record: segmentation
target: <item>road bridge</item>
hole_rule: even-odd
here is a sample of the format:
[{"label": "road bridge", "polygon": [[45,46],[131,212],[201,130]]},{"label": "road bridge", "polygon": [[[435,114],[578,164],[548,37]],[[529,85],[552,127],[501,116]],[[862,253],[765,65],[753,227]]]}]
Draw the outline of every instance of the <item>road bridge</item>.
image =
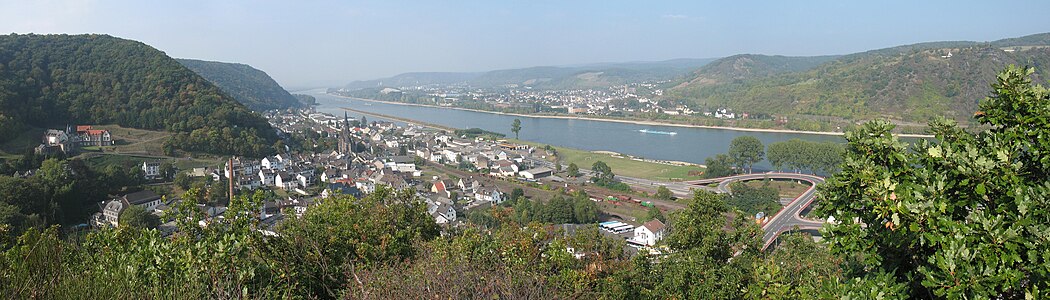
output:
[{"label": "road bridge", "polygon": [[730,184],[737,182],[756,180],[793,180],[809,182],[810,186],[806,191],[788,203],[767,222],[762,228],[764,232],[762,250],[768,248],[781,233],[797,228],[803,230],[816,230],[823,226],[823,221],[810,219],[802,217],[801,213],[812,204],[816,197],[816,186],[826,181],[823,177],[805,174],[771,172],[767,173],[748,174],[717,178],[690,181],[684,182],[693,185],[706,185],[718,183],[716,190],[720,193],[731,193]]}]

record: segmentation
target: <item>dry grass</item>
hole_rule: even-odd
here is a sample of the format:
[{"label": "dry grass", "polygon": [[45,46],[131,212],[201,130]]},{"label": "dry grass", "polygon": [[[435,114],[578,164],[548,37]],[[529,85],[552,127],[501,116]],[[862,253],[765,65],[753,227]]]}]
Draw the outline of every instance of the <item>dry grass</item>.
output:
[{"label": "dry grass", "polygon": [[809,189],[810,185],[806,184],[798,183],[794,181],[784,181],[776,180],[768,181],[757,180],[745,182],[746,185],[757,188],[767,184],[775,189],[779,191],[779,197],[784,198],[793,198],[797,197]]},{"label": "dry grass", "polygon": [[109,130],[113,138],[117,145],[111,146],[101,147],[102,151],[107,152],[126,154],[153,155],[164,155],[162,145],[172,134],[168,132],[139,129],[127,128],[115,125],[98,125],[94,128]]}]

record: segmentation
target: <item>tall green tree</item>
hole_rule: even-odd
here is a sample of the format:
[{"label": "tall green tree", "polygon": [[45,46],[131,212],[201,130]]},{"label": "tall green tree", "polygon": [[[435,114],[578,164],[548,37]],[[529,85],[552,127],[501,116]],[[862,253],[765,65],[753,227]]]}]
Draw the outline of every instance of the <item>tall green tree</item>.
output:
[{"label": "tall green tree", "polygon": [[705,166],[706,168],[703,174],[703,178],[716,178],[728,176],[736,174],[736,172],[733,168],[733,163],[731,158],[725,154],[717,154],[716,156],[705,158]]},{"label": "tall green tree", "polygon": [[509,200],[514,201],[524,198],[525,196],[523,189],[519,187],[515,187],[511,192],[509,198]]},{"label": "tall green tree", "polygon": [[880,284],[907,287],[902,296],[916,298],[989,299],[1037,299],[1050,297],[1050,221],[1050,186],[1047,182],[1050,172],[1050,93],[1042,86],[1032,85],[1030,77],[1034,70],[1011,66],[1001,73],[992,85],[991,95],[980,102],[976,120],[987,129],[976,133],[965,131],[950,120],[937,120],[930,124],[937,142],[920,140],[913,149],[890,133],[895,125],[882,121],[869,122],[859,129],[847,133],[846,159],[841,171],[832,176],[821,188],[822,201],[817,214],[836,218],[826,229],[825,236],[833,253],[857,257],[862,265],[849,276]]},{"label": "tall green tree", "polygon": [[671,200],[674,196],[672,192],[665,186],[660,185],[655,193],[655,197],[659,199],[666,200]]},{"label": "tall green tree", "polygon": [[579,168],[575,163],[570,163],[566,170],[566,175],[570,177],[577,177],[580,175]]},{"label": "tall green tree", "polygon": [[522,128],[520,119],[515,118],[511,126],[511,130],[515,135],[516,140]]},{"label": "tall green tree", "polygon": [[730,146],[728,153],[729,156],[739,168],[744,169],[745,167],[748,173],[752,173],[752,167],[754,164],[763,160],[765,153],[765,148],[761,141],[757,138],[752,136],[740,136],[732,140]]},{"label": "tall green tree", "polygon": [[767,159],[776,171],[780,172],[787,162],[791,160],[790,156],[793,152],[788,142],[784,141],[770,143],[766,149]]},{"label": "tall green tree", "polygon": [[160,173],[163,179],[168,180],[172,180],[176,175],[177,169],[173,163],[169,161],[165,161],[167,162],[162,163],[160,167]]},{"label": "tall green tree", "polygon": [[599,160],[595,162],[592,166],[592,172],[593,172],[591,180],[595,183],[601,185],[605,185],[614,182],[615,176],[612,169],[604,162]]}]

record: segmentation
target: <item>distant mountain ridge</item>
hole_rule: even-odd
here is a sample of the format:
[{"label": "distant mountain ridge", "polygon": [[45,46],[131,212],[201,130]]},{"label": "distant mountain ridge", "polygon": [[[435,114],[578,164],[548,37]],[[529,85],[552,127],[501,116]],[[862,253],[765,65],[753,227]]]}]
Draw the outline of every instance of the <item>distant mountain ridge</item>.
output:
[{"label": "distant mountain ridge", "polygon": [[299,106],[299,101],[282,87],[265,72],[245,64],[186,59],[175,59],[180,63],[214,84],[241,103],[253,110],[261,111]]},{"label": "distant mountain ridge", "polygon": [[724,107],[743,112],[784,116],[807,116],[837,118],[856,121],[873,118],[886,118],[903,122],[923,123],[936,116],[944,116],[967,122],[976,109],[978,101],[987,95],[988,86],[1000,70],[1011,64],[1035,67],[1037,83],[1050,77],[1050,32],[989,42],[956,41],[921,43],[874,50],[830,58],[788,58],[792,60],[811,59],[806,63],[794,62],[795,67],[820,62],[816,65],[798,69],[782,68],[775,70],[767,64],[752,63],[755,67],[744,73],[736,68],[724,68],[746,58],[756,63],[773,58],[768,56],[734,56],[714,62],[697,71],[692,79],[668,91],[669,98],[710,108]]},{"label": "distant mountain ridge", "polygon": [[512,69],[496,70],[485,72],[422,72],[404,73],[388,78],[353,82],[342,87],[349,90],[382,87],[399,87],[437,84],[441,85],[464,84],[477,87],[494,87],[510,85],[525,85],[537,88],[581,88],[606,86],[646,80],[669,80],[684,76],[715,59],[675,59],[666,61],[646,62],[600,63],[568,66],[546,66]]}]

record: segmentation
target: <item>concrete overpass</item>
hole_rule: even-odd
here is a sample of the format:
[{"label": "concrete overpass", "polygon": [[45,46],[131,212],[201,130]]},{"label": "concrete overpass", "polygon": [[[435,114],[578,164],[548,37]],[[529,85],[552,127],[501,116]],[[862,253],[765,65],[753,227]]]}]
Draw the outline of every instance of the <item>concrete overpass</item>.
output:
[{"label": "concrete overpass", "polygon": [[792,173],[762,173],[741,175],[718,178],[698,180],[685,182],[694,185],[706,185],[718,182],[717,191],[721,193],[731,193],[729,187],[732,183],[755,180],[793,180],[809,182],[810,186],[804,193],[788,203],[767,222],[762,228],[764,232],[763,239],[763,250],[769,247],[781,233],[797,228],[803,230],[816,230],[823,226],[823,221],[803,218],[800,213],[808,208],[816,198],[816,186],[824,182],[825,178],[813,175]]}]

